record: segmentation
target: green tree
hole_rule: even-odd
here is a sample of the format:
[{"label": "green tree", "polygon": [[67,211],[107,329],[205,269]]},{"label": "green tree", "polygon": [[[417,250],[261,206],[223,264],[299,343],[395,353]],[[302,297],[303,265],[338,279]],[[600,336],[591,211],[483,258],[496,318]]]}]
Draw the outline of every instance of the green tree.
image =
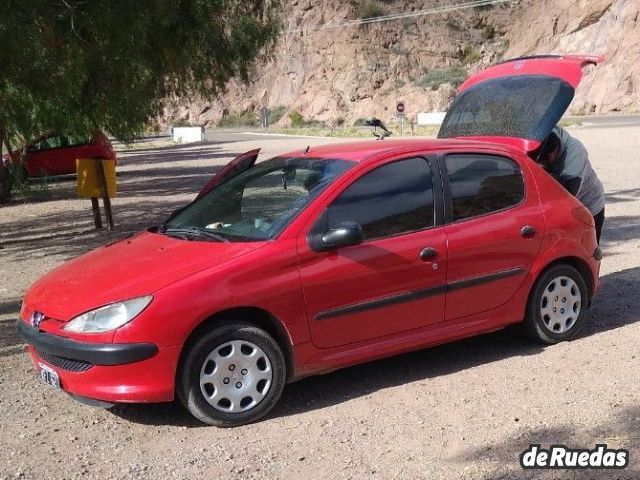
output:
[{"label": "green tree", "polygon": [[[249,79],[251,63],[264,48],[272,44],[278,32],[274,1],[252,0],[149,0],[142,2],[131,0],[3,0],[0,17],[0,145],[10,151],[16,149],[26,152],[30,140],[50,131],[88,136],[97,130],[106,131],[120,139],[127,140],[143,128],[150,118],[161,113],[164,98],[197,95],[212,97],[221,91],[230,78]],[[0,162],[0,201],[7,199],[10,192],[10,175],[7,167]]]}]

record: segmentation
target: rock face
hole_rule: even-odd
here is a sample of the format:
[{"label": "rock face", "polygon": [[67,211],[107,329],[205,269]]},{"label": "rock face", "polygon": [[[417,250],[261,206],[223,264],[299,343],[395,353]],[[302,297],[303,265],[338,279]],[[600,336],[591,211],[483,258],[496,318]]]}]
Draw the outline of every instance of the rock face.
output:
[{"label": "rock face", "polygon": [[571,108],[574,113],[604,113],[621,111],[635,113],[640,111],[640,4],[640,0],[554,0],[553,2],[543,1],[533,1],[525,8],[521,9],[516,21],[506,36],[511,45],[507,52],[508,56],[553,52],[558,53],[593,53],[605,56],[606,61],[585,75]]},{"label": "rock face", "polygon": [[[249,84],[232,83],[221,97],[212,101],[196,100],[188,103],[175,99],[169,104],[160,123],[165,124],[180,119],[195,123],[214,123],[229,115],[257,116],[261,106],[284,107],[286,112],[298,111],[305,118],[331,123],[343,121],[348,124],[359,118],[375,116],[392,122],[396,101],[404,99],[410,119],[418,112],[445,110],[455,93],[455,87],[466,75],[500,60],[523,55],[557,53],[584,53],[605,55],[607,62],[587,73],[572,107],[574,113],[640,112],[640,43],[639,0],[522,0],[490,6],[471,8],[444,13],[434,13],[379,23],[333,28],[337,24],[365,16],[365,7],[375,5],[380,13],[432,11],[451,2],[416,1],[338,1],[282,0],[283,33],[269,57],[259,61]],[[285,114],[279,123],[286,124],[289,117]]]}]

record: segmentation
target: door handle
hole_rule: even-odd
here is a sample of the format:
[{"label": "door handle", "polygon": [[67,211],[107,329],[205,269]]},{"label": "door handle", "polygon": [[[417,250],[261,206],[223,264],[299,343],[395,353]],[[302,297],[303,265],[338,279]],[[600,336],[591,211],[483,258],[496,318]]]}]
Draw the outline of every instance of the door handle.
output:
[{"label": "door handle", "polygon": [[422,249],[419,255],[419,258],[423,261],[427,261],[431,260],[436,257],[437,257],[438,253],[434,248],[430,247],[425,247],[427,248]]},{"label": "door handle", "polygon": [[535,235],[536,231],[536,230],[533,226],[529,225],[526,225],[521,228],[520,233],[523,238],[529,238]]}]

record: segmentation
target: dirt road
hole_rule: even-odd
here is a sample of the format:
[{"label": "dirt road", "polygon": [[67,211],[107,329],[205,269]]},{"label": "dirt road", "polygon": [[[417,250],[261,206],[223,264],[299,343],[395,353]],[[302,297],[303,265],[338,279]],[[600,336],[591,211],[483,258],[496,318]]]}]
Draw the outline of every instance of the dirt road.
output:
[{"label": "dirt road", "polygon": [[113,202],[118,227],[114,233],[93,232],[89,201],[73,199],[74,181],[52,183],[49,201],[12,204],[0,210],[0,479],[90,479],[294,478],[298,479],[383,478],[476,479],[515,478],[607,478],[602,472],[524,472],[519,465],[519,454],[531,443],[562,443],[578,448],[592,448],[598,443],[630,450],[630,465],[625,471],[609,473],[611,478],[640,478],[640,382],[640,294],[640,127],[624,125],[613,128],[596,126],[571,130],[588,146],[595,167],[607,190],[607,219],[605,225],[601,291],[591,311],[587,326],[577,340],[545,348],[531,344],[509,330],[307,379],[287,386],[280,404],[264,422],[226,431],[198,424],[178,404],[122,406],[106,411],[83,406],[39,382],[23,345],[15,335],[14,326],[23,293],[40,275],[67,259],[133,231],[155,223],[192,198],[198,189],[215,170],[236,154],[263,145],[264,158],[291,148],[328,142],[322,139],[225,136],[199,146],[143,149],[120,154],[119,179],[120,196]]}]

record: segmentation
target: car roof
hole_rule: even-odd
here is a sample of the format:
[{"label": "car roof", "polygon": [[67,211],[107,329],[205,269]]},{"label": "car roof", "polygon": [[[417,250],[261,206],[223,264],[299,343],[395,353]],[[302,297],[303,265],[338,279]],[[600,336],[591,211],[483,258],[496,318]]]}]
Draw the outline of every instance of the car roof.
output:
[{"label": "car roof", "polygon": [[305,157],[323,159],[341,159],[356,162],[360,162],[386,155],[400,154],[420,150],[426,153],[450,150],[458,148],[466,150],[476,148],[483,150],[489,148],[509,154],[526,153],[526,143],[513,138],[491,137],[483,137],[476,139],[388,139],[382,141],[373,140],[330,144],[309,147],[289,152],[279,156],[294,157]]}]

